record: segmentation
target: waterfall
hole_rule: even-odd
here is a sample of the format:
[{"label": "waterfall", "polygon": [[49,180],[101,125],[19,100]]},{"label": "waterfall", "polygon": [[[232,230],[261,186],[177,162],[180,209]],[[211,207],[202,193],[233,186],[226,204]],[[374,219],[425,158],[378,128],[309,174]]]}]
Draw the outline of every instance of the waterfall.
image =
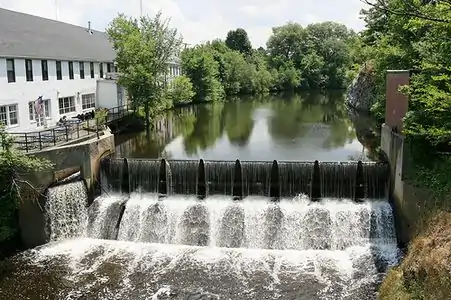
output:
[{"label": "waterfall", "polygon": [[231,195],[232,191],[233,181],[235,169],[235,162],[226,161],[212,162],[207,161],[205,165],[206,177],[207,184],[208,188],[208,194],[211,195],[219,194],[222,195]]},{"label": "waterfall", "polygon": [[[398,262],[400,253],[397,247],[393,211],[387,199],[387,167],[381,164],[305,162],[261,162],[163,161],[165,168],[161,168],[161,161],[128,160],[102,162],[102,184],[106,183],[104,192],[88,209],[85,185],[81,181],[50,188],[46,205],[51,240],[57,242],[25,252],[21,258],[7,262],[12,275],[0,282],[0,298],[10,299],[14,294],[25,298],[54,296],[60,299],[70,299],[83,296],[95,299],[280,299],[374,299],[382,277],[388,268]],[[60,279],[64,284],[55,286],[50,283]],[[39,289],[31,283],[39,281]],[[204,197],[196,195],[203,189]]]},{"label": "waterfall", "polygon": [[130,185],[130,192],[148,192],[157,193],[159,178],[160,162],[156,161],[132,159],[127,159],[128,167],[128,173]]},{"label": "waterfall", "polygon": [[102,191],[111,192],[122,192],[123,169],[123,165],[124,159],[119,159],[109,158],[101,160],[100,169],[100,175],[101,187]]},{"label": "waterfall", "polygon": [[[119,230],[119,240],[173,244],[181,244],[218,247],[307,250],[311,249],[328,250],[342,250],[351,246],[363,246],[367,244],[395,244],[396,240],[392,210],[388,202],[380,201],[366,201],[362,203],[355,203],[351,201],[343,201],[325,200],[314,204],[301,197],[295,199],[272,202],[265,198],[253,197],[246,198],[242,201],[232,201],[231,197],[216,196],[200,201],[194,197],[184,196],[169,197],[163,200],[152,194],[133,194],[127,203]],[[114,199],[110,205],[114,205]]]},{"label": "waterfall", "polygon": [[87,192],[85,184],[81,181],[76,182],[49,188],[47,195],[48,197],[45,205],[45,209],[47,217],[47,229],[51,241],[63,240],[64,239],[80,237],[85,234],[88,221],[87,196]]}]

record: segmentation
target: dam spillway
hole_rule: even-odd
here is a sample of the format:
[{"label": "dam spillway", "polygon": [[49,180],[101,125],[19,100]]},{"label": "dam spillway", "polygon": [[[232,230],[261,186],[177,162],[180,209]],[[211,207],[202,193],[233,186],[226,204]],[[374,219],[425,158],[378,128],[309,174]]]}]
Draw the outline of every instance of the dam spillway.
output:
[{"label": "dam spillway", "polygon": [[[80,182],[74,182],[51,189],[49,200],[56,203],[46,205],[49,220],[63,218],[64,220],[50,222],[49,231],[52,243],[27,252],[7,265],[11,273],[0,280],[0,297],[56,294],[57,299],[184,299],[375,299],[378,284],[389,266],[397,263],[399,257],[392,209],[387,199],[388,174],[386,164],[351,162],[343,163],[301,162],[193,161],[171,160],[106,159],[101,162],[100,176],[103,193],[88,208],[86,192]],[[65,283],[55,287],[49,283],[57,279]]]},{"label": "dam spillway", "polygon": [[103,161],[102,176],[105,186],[116,192],[121,191],[130,193],[138,191],[142,192],[159,193],[163,195],[172,195],[176,194],[205,196],[210,195],[233,195],[237,197],[243,197],[256,195],[268,197],[293,197],[299,195],[308,195],[311,199],[334,198],[361,199],[365,198],[376,199],[384,199],[388,197],[388,184],[389,178],[388,165],[383,163],[365,162],[294,162],[274,161],[270,162],[244,161],[164,160],[124,159],[110,158]]}]

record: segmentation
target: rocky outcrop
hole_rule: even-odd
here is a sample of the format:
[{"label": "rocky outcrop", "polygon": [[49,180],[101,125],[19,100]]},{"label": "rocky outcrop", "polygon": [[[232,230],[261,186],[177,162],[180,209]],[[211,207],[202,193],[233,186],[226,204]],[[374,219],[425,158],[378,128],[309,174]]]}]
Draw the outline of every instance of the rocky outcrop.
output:
[{"label": "rocky outcrop", "polygon": [[366,64],[362,65],[357,76],[348,88],[346,100],[347,105],[357,110],[369,112],[371,108],[376,101],[376,81],[375,74],[373,66],[369,63],[364,63]]}]

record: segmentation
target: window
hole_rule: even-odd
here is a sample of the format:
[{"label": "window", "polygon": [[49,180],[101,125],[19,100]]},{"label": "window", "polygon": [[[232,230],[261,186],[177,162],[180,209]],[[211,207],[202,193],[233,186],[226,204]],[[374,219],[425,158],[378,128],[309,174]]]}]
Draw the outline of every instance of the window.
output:
[{"label": "window", "polygon": [[15,72],[15,68],[14,59],[8,59],[6,60],[7,66],[7,73],[8,83],[12,83],[16,82]]},{"label": "window", "polygon": [[73,80],[74,79],[74,75],[73,62],[68,62],[69,74],[69,79]]},{"label": "window", "polygon": [[26,59],[25,62],[26,76],[26,80],[29,81],[33,81],[33,75],[32,60]]},{"label": "window", "polygon": [[4,125],[9,126],[17,125],[18,123],[17,104],[13,104],[13,105],[0,106],[0,123]]},{"label": "window", "polygon": [[84,62],[79,62],[79,68],[80,74],[80,78],[83,79],[85,78],[84,69]]},{"label": "window", "polygon": [[59,114],[61,115],[76,111],[75,106],[75,98],[73,97],[63,97],[65,98],[60,98],[58,99],[59,105]]},{"label": "window", "polygon": [[86,109],[95,108],[95,95],[93,92],[92,94],[88,94],[82,95],[82,109],[84,110]]},{"label": "window", "polygon": [[91,78],[94,78],[94,63],[92,62],[90,62],[90,72]]},{"label": "window", "polygon": [[57,80],[62,80],[62,72],[61,61],[56,61],[56,70]]},{"label": "window", "polygon": [[30,121],[36,121],[38,124],[38,126],[42,126],[44,122],[44,117],[46,118],[50,118],[50,99],[44,99],[43,102],[42,112],[38,115],[36,111],[36,107],[35,103],[37,102],[33,101],[29,102],[29,117]]},{"label": "window", "polygon": [[41,62],[42,78],[43,81],[47,81],[48,79],[48,65],[47,60],[42,60]]},{"label": "window", "polygon": [[99,64],[100,72],[100,78],[103,78],[104,77],[103,68],[103,63],[101,63]]},{"label": "window", "polygon": [[109,63],[107,63],[107,72],[110,73],[111,73],[112,67],[111,69],[111,64]]}]

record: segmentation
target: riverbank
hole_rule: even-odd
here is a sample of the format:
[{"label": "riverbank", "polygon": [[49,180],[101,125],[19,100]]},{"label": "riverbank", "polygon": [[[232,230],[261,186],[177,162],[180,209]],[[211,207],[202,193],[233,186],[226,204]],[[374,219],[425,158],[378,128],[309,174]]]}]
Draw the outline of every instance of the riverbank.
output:
[{"label": "riverbank", "polygon": [[444,300],[451,299],[451,213],[447,212],[438,212],[428,223],[428,225],[424,232],[414,239],[409,245],[407,253],[400,265],[390,270],[379,290],[379,299],[384,300],[402,300],[417,299]]},{"label": "riverbank", "polygon": [[419,142],[411,144],[404,142],[404,150],[401,155],[404,167],[399,167],[400,163],[396,160],[390,163],[396,165],[395,176],[400,178],[394,178],[395,184],[394,194],[397,219],[398,239],[408,242],[406,249],[406,254],[400,265],[390,270],[379,290],[379,298],[383,300],[424,299],[438,300],[443,299],[451,299],[451,178],[450,174],[451,166],[451,158],[447,155],[433,154],[433,147],[429,146],[425,148]]}]

